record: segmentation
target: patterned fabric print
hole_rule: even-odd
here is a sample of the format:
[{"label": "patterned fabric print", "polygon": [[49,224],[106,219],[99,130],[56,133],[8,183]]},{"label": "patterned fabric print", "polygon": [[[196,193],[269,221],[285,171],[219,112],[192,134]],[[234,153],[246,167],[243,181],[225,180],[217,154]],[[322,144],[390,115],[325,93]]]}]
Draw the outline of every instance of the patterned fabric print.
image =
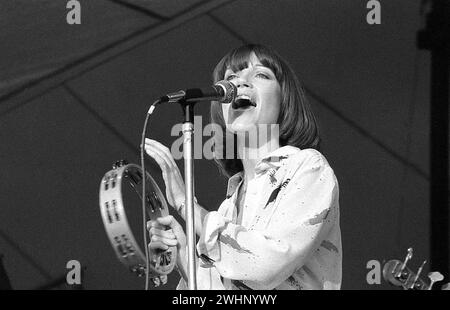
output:
[{"label": "patterned fabric print", "polygon": [[[236,206],[237,190],[242,182],[242,171],[229,179],[227,197],[217,211],[209,212],[205,218],[201,237],[197,245],[198,252],[208,257],[208,264],[199,265],[197,271],[198,289],[339,289],[341,284],[342,270],[342,251],[339,221],[339,193],[338,184],[333,171],[322,154],[315,150],[309,149],[302,150],[289,146],[280,148],[261,160],[256,166],[256,174],[254,180],[249,180],[242,210],[242,221],[238,224]],[[185,287],[181,280],[179,288]]]},{"label": "patterned fabric print", "polygon": [[281,184],[274,190],[272,192],[264,208],[268,207],[267,206],[275,201],[281,189],[286,187],[288,184],[290,180],[291,179],[288,179]]}]

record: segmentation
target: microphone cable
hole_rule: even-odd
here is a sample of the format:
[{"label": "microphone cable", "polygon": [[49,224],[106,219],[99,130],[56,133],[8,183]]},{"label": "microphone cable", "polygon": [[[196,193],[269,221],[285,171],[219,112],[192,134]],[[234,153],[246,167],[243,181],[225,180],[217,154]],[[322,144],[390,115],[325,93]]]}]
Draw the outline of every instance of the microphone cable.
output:
[{"label": "microphone cable", "polygon": [[146,175],[144,155],[144,151],[145,139],[149,118],[155,109],[156,105],[160,103],[160,98],[151,105],[147,113],[144,123],[141,140],[140,151],[140,157],[142,173],[143,174],[142,181],[142,208],[143,230],[143,237],[145,245],[146,268],[145,271],[145,290],[148,290],[149,282],[149,254],[147,237],[146,208]]}]

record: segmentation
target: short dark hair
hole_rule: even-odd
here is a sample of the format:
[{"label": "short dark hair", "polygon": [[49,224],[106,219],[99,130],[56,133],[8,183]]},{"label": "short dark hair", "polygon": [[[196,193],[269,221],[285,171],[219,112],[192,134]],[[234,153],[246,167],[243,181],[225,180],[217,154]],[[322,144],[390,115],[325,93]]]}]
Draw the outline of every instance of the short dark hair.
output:
[{"label": "short dark hair", "polygon": [[[276,52],[272,48],[257,44],[247,44],[232,50],[225,55],[216,66],[213,72],[213,79],[214,83],[220,80],[224,79],[224,74],[228,68],[235,72],[240,71],[248,67],[250,56],[254,53],[262,64],[272,70],[281,88],[281,102],[279,116],[277,123],[279,124],[279,140],[280,146],[291,145],[301,149],[308,148],[318,149],[320,142],[319,131],[317,122],[310,105],[306,98],[304,91],[296,75],[289,64]],[[227,134],[214,136],[214,148],[215,160],[221,169],[225,176],[229,177],[243,170],[242,162],[237,156],[236,145],[232,145],[236,155],[231,159],[226,159],[225,152],[227,145]],[[223,115],[221,105],[217,102],[211,102],[211,122],[217,124],[222,128],[222,132],[226,132],[226,126]],[[236,137],[230,141],[236,142]],[[219,154],[222,156],[215,156]]]}]

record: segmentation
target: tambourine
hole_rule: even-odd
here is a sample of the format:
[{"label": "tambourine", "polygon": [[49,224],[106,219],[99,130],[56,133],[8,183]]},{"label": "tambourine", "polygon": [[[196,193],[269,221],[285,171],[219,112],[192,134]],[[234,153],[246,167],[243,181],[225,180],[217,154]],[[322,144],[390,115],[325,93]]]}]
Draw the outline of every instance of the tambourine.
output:
[{"label": "tambourine", "polygon": [[[135,164],[128,164],[124,159],[115,163],[112,170],[108,171],[100,182],[99,199],[100,210],[105,229],[114,250],[119,260],[123,264],[132,272],[138,276],[144,276],[146,269],[146,258],[139,245],[144,243],[142,232],[143,228],[142,213],[142,186],[143,176],[141,167]],[[169,215],[168,205],[164,196],[154,179],[146,172],[146,213],[151,220],[155,220],[159,217]],[[149,259],[149,275],[151,278],[171,273],[175,265],[177,252],[175,247],[171,247],[167,250],[151,253]],[[136,230],[133,234],[132,227]]]}]

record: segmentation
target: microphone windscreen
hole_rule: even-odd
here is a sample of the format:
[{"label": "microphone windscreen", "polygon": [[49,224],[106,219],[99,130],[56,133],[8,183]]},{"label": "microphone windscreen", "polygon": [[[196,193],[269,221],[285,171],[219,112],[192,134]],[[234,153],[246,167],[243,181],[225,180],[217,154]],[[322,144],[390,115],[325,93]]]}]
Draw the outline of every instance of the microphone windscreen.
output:
[{"label": "microphone windscreen", "polygon": [[218,81],[215,85],[218,86],[223,89],[224,93],[223,92],[223,96],[219,101],[220,103],[227,104],[234,102],[237,95],[237,88],[234,84],[230,82],[225,80],[220,80],[222,81]]}]

